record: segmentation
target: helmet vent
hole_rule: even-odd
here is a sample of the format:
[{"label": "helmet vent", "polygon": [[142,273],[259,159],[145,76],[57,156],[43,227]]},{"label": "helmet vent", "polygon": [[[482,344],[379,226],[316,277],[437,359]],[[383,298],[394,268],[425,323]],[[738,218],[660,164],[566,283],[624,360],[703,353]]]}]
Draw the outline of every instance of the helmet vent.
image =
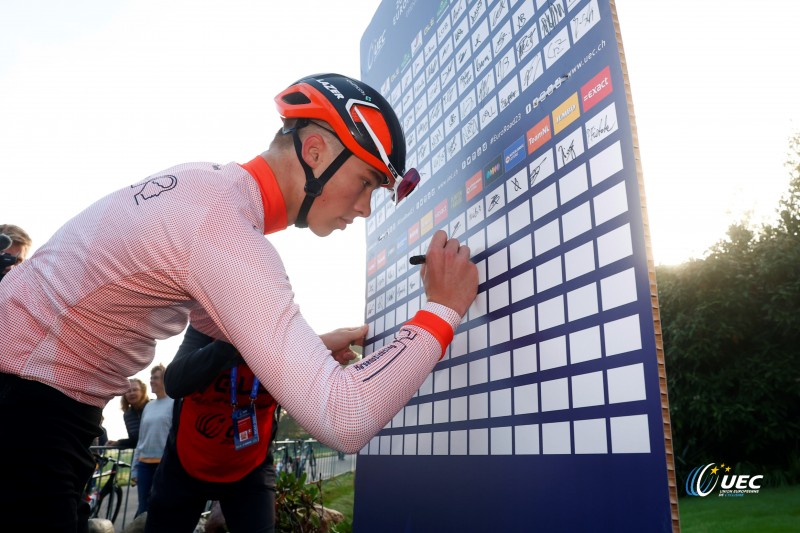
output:
[{"label": "helmet vent", "polygon": [[309,104],[311,101],[306,95],[300,92],[295,92],[283,96],[282,100],[291,105],[300,105]]}]

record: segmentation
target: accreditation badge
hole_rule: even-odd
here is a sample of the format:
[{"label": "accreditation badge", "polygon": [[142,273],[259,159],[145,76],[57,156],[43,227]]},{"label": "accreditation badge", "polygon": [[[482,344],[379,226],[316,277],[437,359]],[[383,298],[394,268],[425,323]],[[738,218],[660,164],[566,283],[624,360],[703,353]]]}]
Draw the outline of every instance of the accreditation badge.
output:
[{"label": "accreditation badge", "polygon": [[238,450],[257,443],[259,440],[256,417],[255,406],[250,404],[250,406],[237,409],[233,411],[234,445],[236,450]]}]

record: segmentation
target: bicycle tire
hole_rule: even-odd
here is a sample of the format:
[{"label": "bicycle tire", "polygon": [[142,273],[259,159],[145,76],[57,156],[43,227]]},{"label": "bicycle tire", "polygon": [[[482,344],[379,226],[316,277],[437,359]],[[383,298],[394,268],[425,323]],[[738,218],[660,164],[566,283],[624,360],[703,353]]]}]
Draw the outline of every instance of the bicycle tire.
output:
[{"label": "bicycle tire", "polygon": [[97,504],[93,513],[94,517],[104,518],[109,520],[114,523],[118,515],[122,501],[122,488],[118,486],[111,486],[108,483],[101,492]]}]

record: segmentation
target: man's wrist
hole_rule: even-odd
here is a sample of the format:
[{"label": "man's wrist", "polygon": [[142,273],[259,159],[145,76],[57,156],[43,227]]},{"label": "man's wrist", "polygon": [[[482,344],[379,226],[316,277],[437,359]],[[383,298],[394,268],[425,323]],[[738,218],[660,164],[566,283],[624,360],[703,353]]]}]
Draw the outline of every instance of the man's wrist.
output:
[{"label": "man's wrist", "polygon": [[457,312],[443,305],[431,302],[428,302],[423,309],[417,312],[413,318],[406,323],[407,326],[416,326],[430,333],[439,342],[441,349],[440,359],[444,356],[447,348],[452,341],[455,329],[458,327],[461,318]]}]

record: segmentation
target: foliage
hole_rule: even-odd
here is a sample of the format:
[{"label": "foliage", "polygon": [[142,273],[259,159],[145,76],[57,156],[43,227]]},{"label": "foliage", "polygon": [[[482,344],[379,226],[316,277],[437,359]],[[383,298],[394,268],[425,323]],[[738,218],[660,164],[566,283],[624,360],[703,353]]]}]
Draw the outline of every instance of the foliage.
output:
[{"label": "foliage", "polygon": [[326,531],[333,533],[339,532],[335,524],[329,524],[327,529],[323,529],[323,523],[319,508],[314,505],[323,503],[321,494],[322,482],[318,481],[306,484],[306,474],[297,477],[292,473],[284,471],[279,474],[276,485],[276,523],[275,532],[280,533],[314,533]]},{"label": "foliage", "polygon": [[677,267],[658,267],[657,274],[675,453],[679,477],[695,466],[710,461],[734,463],[747,461],[752,466],[782,472],[777,481],[799,482],[800,399],[800,199],[800,140],[800,134],[790,142],[796,156],[790,160],[791,176],[789,189],[780,202],[776,223],[755,230],[742,223],[731,225],[725,239],[716,244],[705,259],[691,261]]},{"label": "foliage", "polygon": [[310,436],[285,409],[281,409],[280,423],[279,424],[275,440],[279,441],[286,440],[306,439]]}]

